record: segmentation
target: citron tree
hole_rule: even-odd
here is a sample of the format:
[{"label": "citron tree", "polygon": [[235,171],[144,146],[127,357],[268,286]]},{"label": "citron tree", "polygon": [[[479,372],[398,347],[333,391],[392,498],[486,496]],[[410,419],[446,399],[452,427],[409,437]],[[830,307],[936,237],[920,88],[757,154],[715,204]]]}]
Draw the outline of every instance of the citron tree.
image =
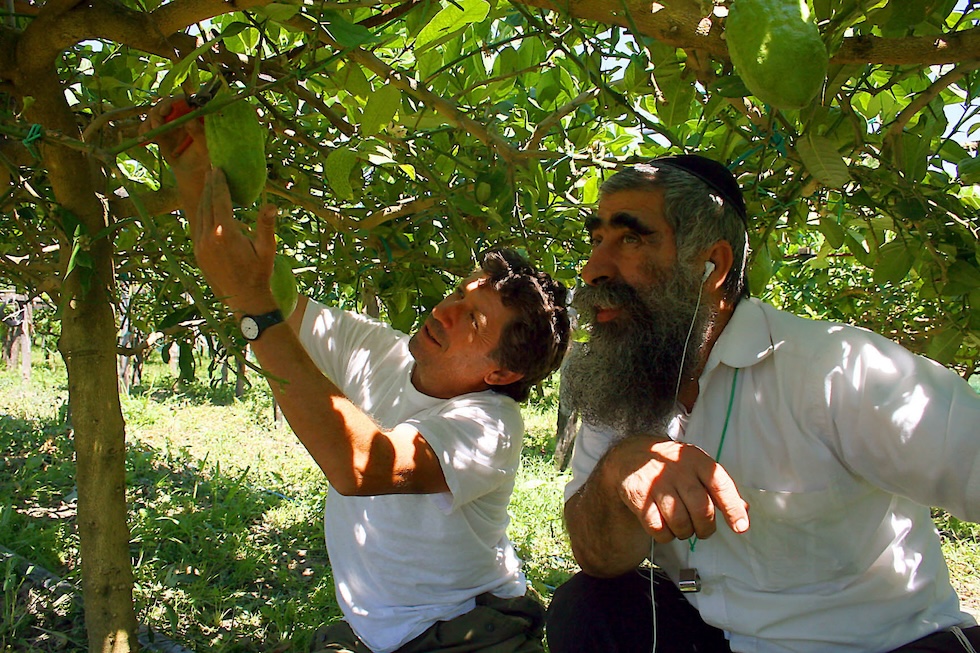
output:
[{"label": "citron tree", "polygon": [[[973,4],[944,0],[814,0],[806,5],[808,47],[822,46],[828,64],[788,74],[813,86],[791,102],[739,62],[725,24],[758,0],[653,3],[634,0],[350,0],[339,2],[180,0],[12,0],[0,30],[0,193],[0,276],[6,285],[48,298],[60,310],[60,349],[67,365],[78,470],[78,520],[89,645],[92,651],[124,651],[136,647],[125,501],[124,432],[116,381],[117,328],[125,318],[150,343],[206,339],[216,353],[238,351],[235,329],[195,273],[170,173],[137,129],[151,103],[174,93],[192,94],[219,76],[229,88],[228,101],[255,112],[266,137],[263,199],[279,205],[281,250],[292,258],[303,292],[349,308],[372,310],[407,331],[471,265],[475,252],[493,243],[518,247],[570,284],[588,251],[581,232],[603,176],[619,165],[668,152],[697,151],[729,163],[745,191],[751,218],[753,291],[791,310],[870,326],[969,375],[980,361],[980,288],[976,212],[980,169],[971,133],[977,110],[980,28]],[[774,30],[773,52],[785,52],[785,30]],[[205,105],[180,119],[197,120],[216,108]]]}]

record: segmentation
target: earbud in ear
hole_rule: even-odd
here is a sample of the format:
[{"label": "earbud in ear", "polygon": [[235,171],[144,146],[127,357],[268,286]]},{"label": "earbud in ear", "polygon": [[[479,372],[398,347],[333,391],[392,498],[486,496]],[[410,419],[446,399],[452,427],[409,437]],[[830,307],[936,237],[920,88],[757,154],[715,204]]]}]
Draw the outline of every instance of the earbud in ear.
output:
[{"label": "earbud in ear", "polygon": [[715,264],[710,260],[705,262],[705,270],[704,274],[702,278],[702,283],[704,283],[715,269]]}]

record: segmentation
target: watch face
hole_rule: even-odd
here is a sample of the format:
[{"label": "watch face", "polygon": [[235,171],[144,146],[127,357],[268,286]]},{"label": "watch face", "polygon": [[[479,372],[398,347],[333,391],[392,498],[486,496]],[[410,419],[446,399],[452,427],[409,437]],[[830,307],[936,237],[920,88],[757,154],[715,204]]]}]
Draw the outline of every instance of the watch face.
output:
[{"label": "watch face", "polygon": [[245,338],[249,340],[255,340],[259,335],[260,330],[259,326],[254,318],[250,316],[244,316],[240,323],[240,329]]}]

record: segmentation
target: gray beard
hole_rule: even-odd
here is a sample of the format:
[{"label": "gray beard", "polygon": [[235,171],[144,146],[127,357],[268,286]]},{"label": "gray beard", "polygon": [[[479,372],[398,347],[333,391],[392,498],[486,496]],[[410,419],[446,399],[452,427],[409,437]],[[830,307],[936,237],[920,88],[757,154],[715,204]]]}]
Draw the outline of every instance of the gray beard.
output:
[{"label": "gray beard", "polygon": [[[663,432],[676,412],[675,405],[678,382],[693,379],[713,318],[713,312],[706,301],[697,301],[702,278],[685,266],[675,265],[662,279],[640,290],[619,282],[577,288],[572,302],[589,334],[589,339],[573,348],[563,368],[561,380],[568,402],[588,423],[613,429],[623,435]],[[612,322],[598,323],[594,318],[598,306],[619,306],[624,311]],[[690,332],[686,355],[682,354]]]}]

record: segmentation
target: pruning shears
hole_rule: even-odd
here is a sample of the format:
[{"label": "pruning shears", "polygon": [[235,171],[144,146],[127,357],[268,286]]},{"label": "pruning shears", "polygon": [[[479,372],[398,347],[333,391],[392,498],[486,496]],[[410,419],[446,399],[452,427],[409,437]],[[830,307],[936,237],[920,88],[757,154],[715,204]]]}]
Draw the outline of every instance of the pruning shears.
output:
[{"label": "pruning shears", "polygon": [[[169,112],[164,118],[164,123],[169,123],[205,105],[212,99],[222,85],[223,81],[222,77],[216,75],[212,80],[196,93],[188,97],[174,101]],[[187,135],[184,140],[174,151],[174,156],[180,156],[193,142],[192,135]],[[203,116],[197,119],[203,123]]]}]

